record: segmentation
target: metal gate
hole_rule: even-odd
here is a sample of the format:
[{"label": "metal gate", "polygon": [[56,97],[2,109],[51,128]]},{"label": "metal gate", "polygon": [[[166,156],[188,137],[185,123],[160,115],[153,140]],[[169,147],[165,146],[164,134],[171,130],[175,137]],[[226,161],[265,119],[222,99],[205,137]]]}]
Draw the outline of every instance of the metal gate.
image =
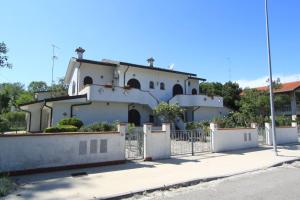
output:
[{"label": "metal gate", "polygon": [[126,131],[125,142],[125,151],[126,159],[130,160],[139,159],[143,159],[144,153],[144,135],[142,127],[136,127],[134,128]]},{"label": "metal gate", "polygon": [[263,127],[259,127],[258,130],[258,144],[261,145],[266,145],[266,135],[265,128]]},{"label": "metal gate", "polygon": [[210,152],[211,150],[211,141],[210,132],[205,132],[201,130],[173,130],[170,135],[171,139],[171,155],[180,155],[189,154],[193,155],[196,153]]}]

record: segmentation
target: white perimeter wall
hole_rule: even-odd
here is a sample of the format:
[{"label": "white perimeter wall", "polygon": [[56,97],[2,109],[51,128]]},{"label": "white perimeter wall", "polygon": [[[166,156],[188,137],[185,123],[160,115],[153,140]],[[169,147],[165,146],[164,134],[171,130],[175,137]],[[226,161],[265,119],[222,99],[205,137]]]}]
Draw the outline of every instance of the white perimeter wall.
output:
[{"label": "white perimeter wall", "polygon": [[[41,136],[37,135],[25,136],[0,136],[0,172],[14,171],[41,168],[55,167],[62,166],[83,164],[125,160],[125,134],[116,133],[110,134],[76,134],[69,133],[67,134],[56,134],[49,135],[45,134]],[[101,148],[103,152],[99,152]]]},{"label": "white perimeter wall", "polygon": [[[297,143],[298,141],[298,131],[297,127],[276,127],[276,143],[280,145],[280,144]],[[272,145],[273,144],[272,129],[269,123],[266,123],[265,132],[266,130],[266,141],[268,145]]]},{"label": "white perimeter wall", "polygon": [[219,152],[236,150],[241,149],[253,148],[258,146],[258,134],[257,129],[247,128],[243,128],[245,129],[216,129],[212,130],[212,151],[215,152]]}]

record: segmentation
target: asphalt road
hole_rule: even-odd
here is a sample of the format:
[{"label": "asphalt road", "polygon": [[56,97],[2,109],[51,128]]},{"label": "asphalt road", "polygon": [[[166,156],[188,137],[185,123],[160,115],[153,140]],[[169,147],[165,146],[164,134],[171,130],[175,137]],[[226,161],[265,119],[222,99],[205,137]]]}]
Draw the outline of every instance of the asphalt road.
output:
[{"label": "asphalt road", "polygon": [[292,164],[255,172],[241,175],[200,184],[183,188],[174,189],[167,191],[159,191],[151,193],[133,197],[130,199],[161,199],[184,200],[186,199],[191,200],[195,199],[220,200],[300,200],[300,161]]}]

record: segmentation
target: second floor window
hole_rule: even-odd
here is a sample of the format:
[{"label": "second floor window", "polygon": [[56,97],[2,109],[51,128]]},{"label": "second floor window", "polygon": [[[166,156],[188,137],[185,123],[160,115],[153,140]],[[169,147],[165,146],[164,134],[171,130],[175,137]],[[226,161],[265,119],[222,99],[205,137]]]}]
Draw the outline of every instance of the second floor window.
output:
[{"label": "second floor window", "polygon": [[154,89],[154,82],[152,81],[149,82],[149,87],[150,89]]},{"label": "second floor window", "polygon": [[160,84],[160,88],[161,90],[165,90],[165,85],[162,81]]},{"label": "second floor window", "polygon": [[93,80],[90,76],[86,76],[84,79],[84,87],[85,85],[89,85],[93,84]]}]

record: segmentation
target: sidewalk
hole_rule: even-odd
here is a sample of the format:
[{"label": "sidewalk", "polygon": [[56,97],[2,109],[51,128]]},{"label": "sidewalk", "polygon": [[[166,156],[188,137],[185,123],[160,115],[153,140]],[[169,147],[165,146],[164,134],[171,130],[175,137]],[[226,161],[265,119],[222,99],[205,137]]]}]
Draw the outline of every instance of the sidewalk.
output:
[{"label": "sidewalk", "polygon": [[[131,162],[124,164],[103,167],[65,171],[43,174],[39,174],[15,177],[22,186],[16,191],[4,199],[68,199],[99,199],[118,196],[168,186],[194,181],[215,179],[215,178],[228,176],[266,168],[290,161],[300,159],[300,145],[295,145],[291,146],[279,147],[279,156],[275,157],[271,148],[263,148],[214,154],[206,154],[195,156],[181,157],[153,162]],[[69,174],[85,172],[89,175],[73,177]]]}]

